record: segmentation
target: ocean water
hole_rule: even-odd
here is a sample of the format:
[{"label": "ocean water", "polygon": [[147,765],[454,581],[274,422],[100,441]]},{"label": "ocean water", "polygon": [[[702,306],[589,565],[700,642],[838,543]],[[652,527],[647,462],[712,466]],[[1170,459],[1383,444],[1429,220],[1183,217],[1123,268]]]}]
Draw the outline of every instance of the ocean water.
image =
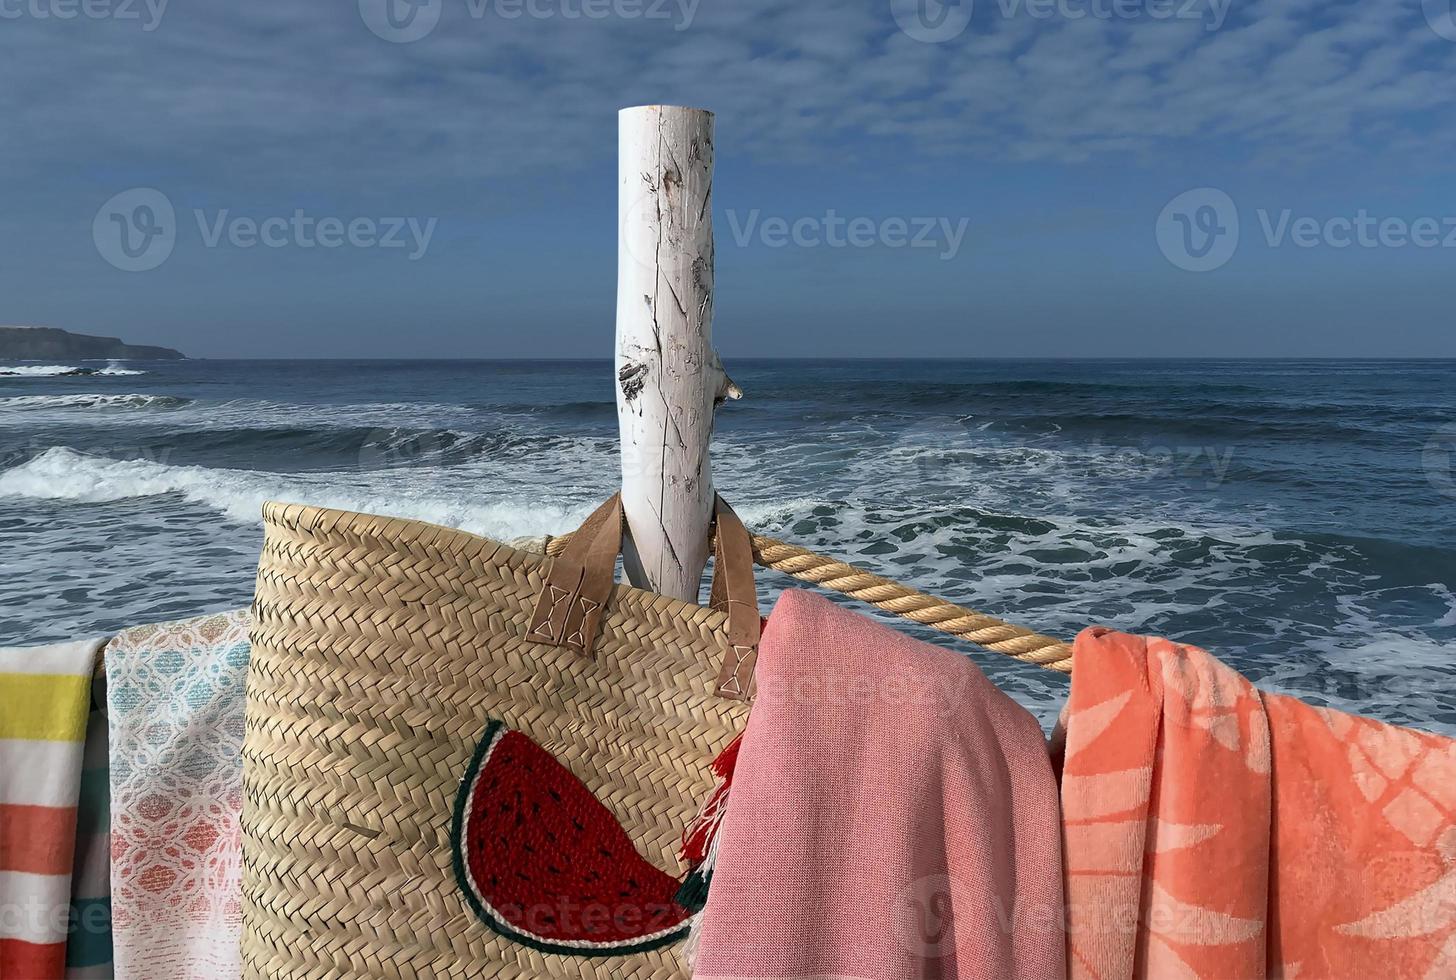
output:
[{"label": "ocean water", "polygon": [[[1165,635],[1206,647],[1265,687],[1391,721],[1456,735],[1456,361],[739,361],[728,367],[748,396],[721,411],[714,449],[715,482],[753,527],[847,559],[939,595],[1052,634],[1070,636],[1089,623]],[[270,497],[411,517],[505,538],[573,528],[617,484],[616,427],[608,362],[181,361],[81,365],[0,363],[0,644],[33,643],[247,604],[260,541],[259,506]],[[976,652],[977,663],[1047,724],[1066,696],[1064,677]],[[763,572],[760,587],[767,601],[792,580]],[[58,376],[77,365],[105,369],[92,376]]]}]

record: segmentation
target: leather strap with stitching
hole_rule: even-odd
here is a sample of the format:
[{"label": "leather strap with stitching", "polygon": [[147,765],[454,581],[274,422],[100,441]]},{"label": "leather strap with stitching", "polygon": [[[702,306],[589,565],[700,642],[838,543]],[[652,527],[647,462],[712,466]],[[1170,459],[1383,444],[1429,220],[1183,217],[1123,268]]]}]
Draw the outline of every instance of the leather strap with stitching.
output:
[{"label": "leather strap with stitching", "polygon": [[748,532],[732,508],[719,495],[715,500],[715,562],[710,598],[710,607],[726,612],[729,649],[718,678],[716,694],[750,702],[755,694],[754,671],[761,630],[761,621],[753,572],[752,544]]},{"label": "leather strap with stitching", "polygon": [[[601,617],[614,584],[616,562],[622,546],[624,518],[620,495],[615,495],[589,516],[561,554],[551,562],[528,629],[532,640],[572,649],[589,656],[599,630]],[[715,558],[709,605],[727,615],[726,634],[729,646],[714,692],[724,697],[748,701],[754,696],[753,673],[761,625],[754,582],[751,538],[739,518],[721,497],[715,497],[714,552]]]},{"label": "leather strap with stitching", "polygon": [[604,603],[614,578],[616,557],[621,545],[622,512],[620,495],[614,495],[587,518],[564,552],[551,563],[529,627],[528,636],[552,645],[570,647],[584,654],[589,654]]}]

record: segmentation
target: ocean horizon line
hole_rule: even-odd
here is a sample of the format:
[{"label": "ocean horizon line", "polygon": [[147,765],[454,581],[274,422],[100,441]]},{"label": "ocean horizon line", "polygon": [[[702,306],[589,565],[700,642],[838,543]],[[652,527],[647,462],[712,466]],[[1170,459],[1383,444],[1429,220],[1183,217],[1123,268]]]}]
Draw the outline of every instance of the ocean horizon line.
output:
[{"label": "ocean horizon line", "polygon": [[[1028,363],[1089,362],[1265,363],[1286,362],[1356,363],[1422,363],[1437,364],[1456,363],[1456,356],[1410,356],[1206,355],[1031,355],[901,356],[853,355],[831,356],[807,355],[724,355],[724,360],[737,362],[872,363],[941,363],[1024,362]],[[612,357],[555,357],[528,355],[439,357],[379,356],[336,357],[317,355],[299,355],[287,357],[189,356],[179,359],[133,358],[119,357],[58,359],[86,363],[106,361],[173,363],[185,361],[239,362],[254,363],[314,361],[329,363],[364,362],[440,364],[459,363],[611,363]],[[51,362],[57,358],[2,358],[16,363]]]}]

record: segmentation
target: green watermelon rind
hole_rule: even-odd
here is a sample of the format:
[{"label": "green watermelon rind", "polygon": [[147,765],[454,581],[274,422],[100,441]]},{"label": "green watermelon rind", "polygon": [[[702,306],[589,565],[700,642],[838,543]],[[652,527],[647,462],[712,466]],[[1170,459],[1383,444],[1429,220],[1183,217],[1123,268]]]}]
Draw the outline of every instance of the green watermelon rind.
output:
[{"label": "green watermelon rind", "polygon": [[491,930],[512,941],[542,953],[594,957],[620,956],[654,951],[681,941],[688,935],[692,924],[686,922],[656,934],[614,943],[600,943],[583,940],[560,941],[547,939],[521,930],[510,924],[489,905],[470,873],[465,853],[465,821],[478,775],[500,738],[509,730],[500,720],[491,720],[474,753],[457,795],[453,816],[451,833],[453,868],[457,883],[469,906]]}]

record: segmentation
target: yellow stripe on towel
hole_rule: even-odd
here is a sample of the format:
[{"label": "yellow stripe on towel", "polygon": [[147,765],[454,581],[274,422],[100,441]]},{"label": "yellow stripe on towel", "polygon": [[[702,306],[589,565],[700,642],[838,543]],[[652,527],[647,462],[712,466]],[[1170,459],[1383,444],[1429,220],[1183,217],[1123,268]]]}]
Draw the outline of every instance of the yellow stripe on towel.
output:
[{"label": "yellow stripe on towel", "polygon": [[63,742],[81,742],[84,738],[90,700],[91,677],[75,675],[0,673],[0,702],[5,704],[6,710],[0,713],[0,739],[22,739]]}]

